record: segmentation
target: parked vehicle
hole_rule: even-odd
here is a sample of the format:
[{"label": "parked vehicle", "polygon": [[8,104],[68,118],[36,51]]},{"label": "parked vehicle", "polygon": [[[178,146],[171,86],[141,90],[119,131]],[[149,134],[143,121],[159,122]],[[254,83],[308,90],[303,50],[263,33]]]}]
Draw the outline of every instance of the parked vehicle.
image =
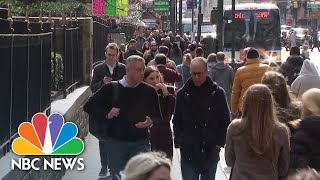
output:
[{"label": "parked vehicle", "polygon": [[310,36],[310,32],[309,29],[303,28],[292,28],[292,30],[296,32],[296,45],[298,46],[302,46],[304,42],[305,38],[305,34],[306,32],[308,36]]}]

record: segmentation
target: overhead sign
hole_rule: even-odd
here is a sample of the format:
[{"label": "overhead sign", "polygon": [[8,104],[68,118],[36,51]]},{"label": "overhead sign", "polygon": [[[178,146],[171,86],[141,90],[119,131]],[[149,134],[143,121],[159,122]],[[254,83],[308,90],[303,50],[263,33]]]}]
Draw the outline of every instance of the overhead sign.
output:
[{"label": "overhead sign", "polygon": [[197,6],[197,0],[187,0],[186,4],[187,2],[187,9],[190,9],[198,7]]},{"label": "overhead sign", "polygon": [[155,0],[154,3],[154,11],[159,12],[169,12],[169,6],[170,8],[169,0]]},{"label": "overhead sign", "polygon": [[317,3],[307,2],[307,8],[320,8],[320,3]]}]

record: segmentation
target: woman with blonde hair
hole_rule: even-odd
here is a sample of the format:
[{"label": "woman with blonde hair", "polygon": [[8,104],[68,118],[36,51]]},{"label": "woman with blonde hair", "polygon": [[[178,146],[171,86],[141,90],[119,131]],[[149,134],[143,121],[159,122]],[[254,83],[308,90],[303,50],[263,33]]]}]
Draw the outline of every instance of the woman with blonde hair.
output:
[{"label": "woman with blonde hair", "polygon": [[313,168],[318,171],[320,171],[320,110],[320,89],[314,88],[305,92],[302,96],[302,112],[301,119],[293,122],[289,124],[292,129],[291,147],[290,162],[290,168],[291,172],[297,169],[306,168],[308,167]]},{"label": "woman with blonde hair", "polygon": [[286,176],[289,164],[289,134],[287,129],[285,126],[278,122],[275,111],[273,98],[269,89],[266,85],[256,84],[249,87],[244,96],[241,119],[233,120],[229,126],[227,132],[225,152],[225,159],[228,166],[232,166],[231,180],[253,179],[262,180],[277,180],[279,176]]},{"label": "woman with blonde hair", "polygon": [[124,180],[171,180],[170,175],[171,168],[171,164],[170,160],[164,157],[165,156],[160,153],[154,152],[150,152],[146,153],[143,153],[135,156],[130,159],[126,165],[124,170],[121,173],[121,179]]}]

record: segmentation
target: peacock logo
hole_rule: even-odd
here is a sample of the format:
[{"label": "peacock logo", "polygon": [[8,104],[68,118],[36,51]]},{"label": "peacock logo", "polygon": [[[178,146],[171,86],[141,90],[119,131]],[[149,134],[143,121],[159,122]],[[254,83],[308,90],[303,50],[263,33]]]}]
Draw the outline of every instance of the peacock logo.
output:
[{"label": "peacock logo", "polygon": [[78,133],[78,129],[76,125],[72,122],[68,122],[64,123],[64,119],[62,115],[58,113],[53,113],[48,117],[42,113],[36,113],[33,117],[31,122],[24,122],[20,125],[18,129],[18,133],[20,137],[15,139],[12,144],[12,148],[14,153],[20,155],[76,155],[81,154],[84,148],[84,144],[82,140],[76,137]]}]

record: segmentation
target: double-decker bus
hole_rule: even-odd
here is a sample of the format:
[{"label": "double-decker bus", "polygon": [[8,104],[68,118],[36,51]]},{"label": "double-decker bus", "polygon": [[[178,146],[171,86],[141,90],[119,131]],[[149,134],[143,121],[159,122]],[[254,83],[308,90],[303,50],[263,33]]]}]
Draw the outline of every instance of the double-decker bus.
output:
[{"label": "double-decker bus", "polygon": [[231,6],[226,6],[224,13],[224,50],[227,56],[227,57],[231,57],[232,43],[232,30],[234,30],[235,42],[235,60],[242,60],[246,57],[244,57],[243,49],[247,47],[253,47],[259,50],[262,59],[271,59],[279,63],[281,62],[281,29],[280,20],[279,9],[276,5],[272,4],[245,3],[243,4],[236,4],[235,9],[235,20],[232,24],[232,10]]}]

